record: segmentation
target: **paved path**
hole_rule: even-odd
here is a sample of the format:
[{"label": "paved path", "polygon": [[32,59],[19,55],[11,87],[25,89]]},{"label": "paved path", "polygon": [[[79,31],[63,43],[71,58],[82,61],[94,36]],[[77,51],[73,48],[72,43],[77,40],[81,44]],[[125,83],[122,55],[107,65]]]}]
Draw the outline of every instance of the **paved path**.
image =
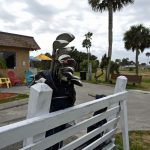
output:
[{"label": "paved path", "polygon": [[[128,109],[128,116],[129,130],[150,130],[150,92],[143,91],[137,90],[129,90],[128,95],[127,105]],[[84,88],[80,87],[77,88],[77,94],[78,92],[77,99],[77,104],[92,100],[93,98],[88,96],[88,93],[107,94],[105,95],[113,94],[114,88],[114,87],[102,85],[93,84],[85,83],[84,86]]]}]

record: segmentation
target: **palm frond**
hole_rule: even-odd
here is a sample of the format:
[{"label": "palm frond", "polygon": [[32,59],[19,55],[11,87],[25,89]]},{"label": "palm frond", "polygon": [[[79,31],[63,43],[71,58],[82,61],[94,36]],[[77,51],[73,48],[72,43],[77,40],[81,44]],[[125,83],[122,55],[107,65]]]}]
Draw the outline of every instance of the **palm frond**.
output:
[{"label": "palm frond", "polygon": [[[93,10],[97,12],[98,11],[102,12],[106,10],[108,10],[108,8],[109,0],[88,0],[89,5],[91,6]],[[131,4],[135,3],[134,2],[134,0],[112,0],[113,10],[115,13],[117,10],[121,10],[124,6]]]}]

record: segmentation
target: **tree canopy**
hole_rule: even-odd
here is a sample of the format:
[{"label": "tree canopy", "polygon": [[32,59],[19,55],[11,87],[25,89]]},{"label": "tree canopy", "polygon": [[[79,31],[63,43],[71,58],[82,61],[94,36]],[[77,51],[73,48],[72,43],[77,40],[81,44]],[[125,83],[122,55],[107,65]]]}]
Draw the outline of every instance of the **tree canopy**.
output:
[{"label": "tree canopy", "polygon": [[[78,51],[76,48],[74,51],[70,51],[68,54],[74,59],[75,59],[75,60],[77,63],[76,67],[76,71],[80,71],[80,63],[84,61],[84,60],[88,60],[87,59],[88,54],[84,52]],[[90,57],[90,61],[95,60],[93,61],[97,61],[97,57],[95,55],[91,55]]]},{"label": "tree canopy", "polygon": [[[91,5],[93,10],[96,11],[101,11],[102,12],[107,10],[108,12],[109,8],[109,0],[88,0],[89,4]],[[122,8],[130,3],[132,3],[135,1],[133,0],[111,0],[112,2],[111,1],[113,10],[115,13],[117,10],[121,10]]]},{"label": "tree canopy", "polygon": [[135,58],[136,66],[136,73],[138,76],[138,57],[140,53],[141,52],[145,51],[143,50],[150,47],[150,29],[145,27],[141,24],[139,25],[137,25],[131,26],[129,30],[124,33],[124,37],[123,39],[124,41],[124,45],[127,50],[131,50],[136,52],[136,60]]}]

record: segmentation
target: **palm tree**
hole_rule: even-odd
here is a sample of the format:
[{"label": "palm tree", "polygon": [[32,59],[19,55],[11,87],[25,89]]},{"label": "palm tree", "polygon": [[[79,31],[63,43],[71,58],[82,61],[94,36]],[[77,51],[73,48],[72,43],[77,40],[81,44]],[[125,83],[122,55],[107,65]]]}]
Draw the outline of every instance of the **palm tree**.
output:
[{"label": "palm tree", "polygon": [[92,46],[91,41],[92,38],[90,37],[94,34],[90,32],[89,31],[86,35],[85,33],[85,38],[82,43],[82,46],[85,47],[86,47],[88,56],[88,65],[89,63],[89,59],[90,47]]},{"label": "palm tree", "polygon": [[108,49],[108,53],[109,61],[106,75],[106,79],[107,81],[109,80],[110,68],[111,62],[112,50],[113,34],[113,12],[117,12],[115,11],[120,10],[125,6],[129,4],[131,4],[135,1],[133,0],[88,0],[88,2],[91,6],[93,10],[97,12],[98,11],[102,12],[106,10],[108,10],[108,22],[109,20],[108,29],[109,30],[108,37],[108,44],[109,42]]},{"label": "palm tree", "polygon": [[149,64],[149,62],[150,52],[148,52],[145,54],[148,58],[147,64]]},{"label": "palm tree", "polygon": [[[92,73],[89,65],[89,60],[90,50],[91,45],[92,47],[91,39],[93,38],[91,38],[93,34],[94,33],[88,32],[89,33],[85,34],[85,38],[82,43],[82,46],[86,48],[87,49],[88,59],[88,73],[89,79],[90,81],[92,77]],[[92,68],[92,67],[91,66],[91,68]]]},{"label": "palm tree", "polygon": [[136,60],[135,58],[136,66],[136,73],[138,76],[138,67],[139,63],[138,61],[138,57],[141,51],[142,52],[143,52],[145,48],[149,48],[150,46],[150,29],[145,27],[141,24],[136,26],[131,26],[129,30],[128,31],[124,33],[124,37],[123,39],[125,43],[125,47],[127,50],[131,50],[136,52]]}]

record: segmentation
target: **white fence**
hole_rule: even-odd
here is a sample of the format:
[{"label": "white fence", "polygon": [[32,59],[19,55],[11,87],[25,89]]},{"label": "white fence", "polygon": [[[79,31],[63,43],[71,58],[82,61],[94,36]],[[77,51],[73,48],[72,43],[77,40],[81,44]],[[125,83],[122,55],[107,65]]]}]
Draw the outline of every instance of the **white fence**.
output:
[{"label": "white fence", "polygon": [[[32,86],[30,93],[28,111],[28,115],[26,120],[11,124],[6,126],[0,127],[0,149],[7,146],[20,141],[24,141],[24,145],[22,150],[40,150],[45,149],[55,144],[72,136],[75,136],[77,133],[85,131],[83,135],[74,140],[67,144],[62,147],[61,150],[72,150],[85,143],[97,135],[101,134],[102,136],[95,140],[94,142],[90,143],[83,148],[83,150],[91,150],[95,148],[102,143],[109,140],[110,142],[103,149],[107,150],[115,148],[114,140],[112,140],[115,133],[117,129],[117,124],[120,117],[121,119],[121,126],[123,141],[124,150],[129,150],[128,132],[127,109],[126,107],[127,93],[125,90],[127,79],[122,76],[117,79],[117,82],[115,88],[114,94],[100,99],[95,100],[85,103],[63,110],[58,111],[53,113],[48,113],[49,111],[50,101],[52,93],[52,90],[45,84],[40,83]],[[58,126],[75,120],[79,120],[75,124],[55,134],[45,138],[45,132]],[[86,130],[88,127],[104,119],[108,119],[106,123],[87,133]],[[93,116],[93,112],[100,110],[107,107],[107,110],[97,115]]]}]

